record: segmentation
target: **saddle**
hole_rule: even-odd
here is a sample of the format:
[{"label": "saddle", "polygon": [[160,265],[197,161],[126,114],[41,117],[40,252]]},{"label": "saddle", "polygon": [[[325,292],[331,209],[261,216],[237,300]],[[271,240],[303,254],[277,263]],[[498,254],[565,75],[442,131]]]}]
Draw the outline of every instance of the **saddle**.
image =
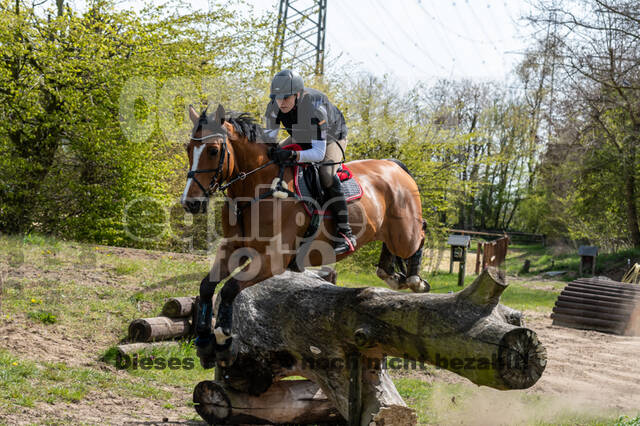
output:
[{"label": "saddle", "polygon": [[[309,215],[331,216],[330,212],[322,209],[325,199],[325,195],[320,181],[319,172],[319,166],[316,164],[299,164],[294,167],[294,191],[304,202],[305,209]],[[338,169],[337,174],[341,181],[342,189],[347,202],[353,201],[361,198],[363,194],[362,187],[357,179],[346,165],[342,164]],[[285,146],[283,149],[300,150],[300,147],[296,144]]]}]

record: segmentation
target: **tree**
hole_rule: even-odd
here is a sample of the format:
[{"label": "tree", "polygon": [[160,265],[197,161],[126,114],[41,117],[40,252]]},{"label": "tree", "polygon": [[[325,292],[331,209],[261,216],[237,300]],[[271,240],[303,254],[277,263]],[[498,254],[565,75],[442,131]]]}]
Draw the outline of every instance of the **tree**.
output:
[{"label": "tree", "polygon": [[[582,152],[574,177],[576,194],[571,198],[586,211],[594,207],[606,217],[623,218],[626,237],[634,247],[640,247],[640,229],[638,223],[638,178],[639,169],[637,149],[640,135],[640,73],[640,13],[637,3],[626,0],[575,0],[563,2],[561,7],[556,1],[544,1],[536,2],[537,13],[529,18],[534,28],[540,30],[550,25],[558,30],[551,34],[539,31],[541,40],[552,37],[557,50],[555,66],[559,76],[556,87],[563,109],[553,121],[558,138],[571,138],[569,145]],[[621,203],[625,208],[618,209],[616,203]]]}]

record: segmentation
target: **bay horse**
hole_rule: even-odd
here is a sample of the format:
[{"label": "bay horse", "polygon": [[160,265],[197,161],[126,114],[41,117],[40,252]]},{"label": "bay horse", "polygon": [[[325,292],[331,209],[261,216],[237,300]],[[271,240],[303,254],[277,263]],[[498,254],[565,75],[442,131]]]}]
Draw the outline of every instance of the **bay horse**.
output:
[{"label": "bay horse", "polygon": [[[223,351],[229,347],[233,300],[240,291],[286,270],[295,261],[301,267],[336,263],[351,253],[335,256],[332,243],[334,224],[330,218],[320,219],[318,236],[303,238],[311,219],[300,200],[292,196],[281,198],[274,197],[273,184],[281,177],[282,187],[293,196],[293,168],[275,164],[267,155],[268,148],[275,145],[263,142],[263,128],[247,113],[226,115],[221,105],[214,114],[207,115],[206,109],[200,114],[190,105],[189,114],[194,126],[187,150],[190,166],[181,202],[185,209],[193,214],[206,212],[209,196],[218,191],[228,191],[221,213],[223,237],[210,272],[201,282],[196,328],[198,350],[201,357]],[[349,220],[359,248],[372,241],[381,240],[383,244],[377,273],[392,289],[409,288],[416,292],[429,291],[429,285],[419,275],[425,229],[419,192],[415,181],[404,164],[396,160],[361,160],[346,163],[364,190],[361,198],[348,204]],[[242,264],[242,269],[226,282],[216,300],[215,313],[212,300],[216,286]],[[306,257],[301,260],[295,256],[302,241],[307,244]],[[211,333],[212,313],[216,317],[215,340]],[[218,362],[224,365],[225,361],[219,358]],[[395,273],[396,265],[401,271]]]}]

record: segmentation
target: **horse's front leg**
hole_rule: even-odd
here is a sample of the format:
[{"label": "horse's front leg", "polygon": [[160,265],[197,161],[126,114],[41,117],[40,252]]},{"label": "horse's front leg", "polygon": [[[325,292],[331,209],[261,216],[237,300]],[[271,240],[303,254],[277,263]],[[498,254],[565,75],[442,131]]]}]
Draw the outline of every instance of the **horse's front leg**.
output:
[{"label": "horse's front leg", "polygon": [[233,246],[226,244],[222,244],[220,248],[218,249],[214,263],[209,273],[202,280],[200,286],[200,294],[198,310],[196,317],[195,332],[197,336],[196,343],[197,346],[206,346],[211,339],[213,306],[213,297],[218,283],[230,275],[228,260],[229,256],[233,250]]},{"label": "horse's front leg", "polygon": [[227,281],[220,292],[219,296],[220,300],[216,316],[216,324],[214,332],[218,345],[229,345],[230,341],[233,316],[233,303],[237,295],[244,289],[271,277],[284,272],[286,268],[286,262],[290,260],[287,256],[255,253],[251,258],[251,262],[235,276]]}]

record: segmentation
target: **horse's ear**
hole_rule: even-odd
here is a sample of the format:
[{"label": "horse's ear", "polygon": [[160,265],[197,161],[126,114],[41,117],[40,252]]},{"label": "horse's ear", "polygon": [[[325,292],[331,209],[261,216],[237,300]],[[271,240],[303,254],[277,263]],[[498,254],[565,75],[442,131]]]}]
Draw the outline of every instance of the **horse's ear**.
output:
[{"label": "horse's ear", "polygon": [[225,122],[225,111],[222,105],[220,104],[219,104],[215,114],[215,121],[221,125]]},{"label": "horse's ear", "polygon": [[194,125],[195,125],[198,123],[200,115],[199,117],[199,115],[193,106],[194,105],[189,105],[189,116]]},{"label": "horse's ear", "polygon": [[222,122],[222,126],[226,129],[228,138],[233,141],[234,140],[238,139],[238,135],[233,126],[230,122],[226,121]]}]

